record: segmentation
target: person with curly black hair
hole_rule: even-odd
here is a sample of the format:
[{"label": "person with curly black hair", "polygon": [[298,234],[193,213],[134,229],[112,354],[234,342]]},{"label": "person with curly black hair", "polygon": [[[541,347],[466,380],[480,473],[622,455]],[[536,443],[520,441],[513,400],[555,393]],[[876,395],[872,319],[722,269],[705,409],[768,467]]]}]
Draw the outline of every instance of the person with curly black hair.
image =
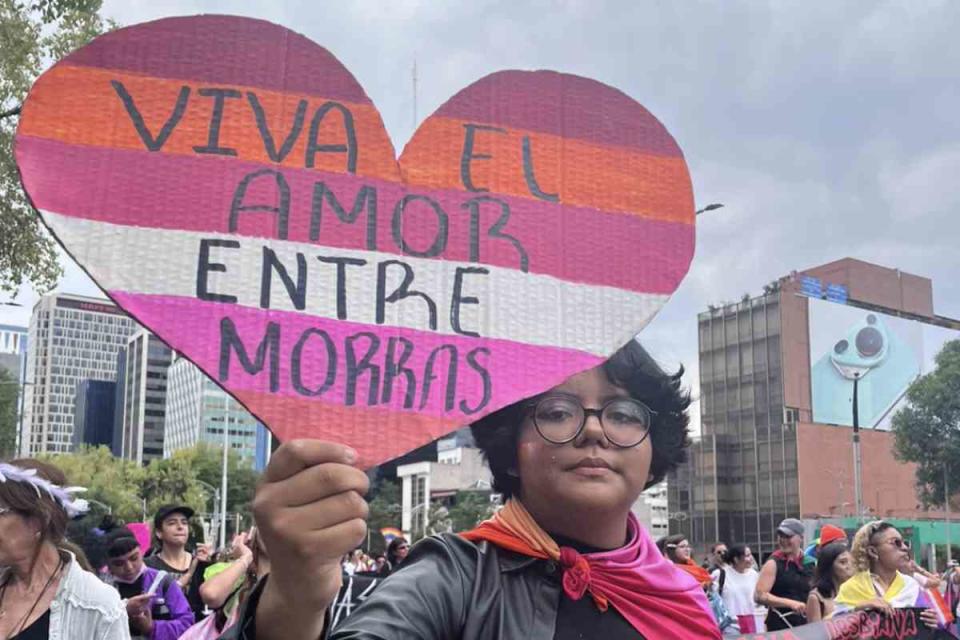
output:
[{"label": "person with curly black hair", "polygon": [[472,425],[472,432],[491,469],[494,489],[506,499],[502,510],[470,532],[427,537],[414,545],[401,567],[382,583],[347,619],[331,630],[326,612],[340,585],[339,558],[365,536],[367,476],[351,465],[351,452],[336,444],[307,441],[286,443],[274,454],[254,502],[255,515],[273,562],[271,575],[249,601],[234,638],[457,638],[467,640],[510,638],[545,640],[576,638],[689,640],[721,637],[702,587],[662,556],[630,508],[644,489],[658,483],[686,457],[689,396],[681,387],[681,373],[666,374],[636,341],[632,341],[603,364],[573,376],[548,391],[496,411]]}]

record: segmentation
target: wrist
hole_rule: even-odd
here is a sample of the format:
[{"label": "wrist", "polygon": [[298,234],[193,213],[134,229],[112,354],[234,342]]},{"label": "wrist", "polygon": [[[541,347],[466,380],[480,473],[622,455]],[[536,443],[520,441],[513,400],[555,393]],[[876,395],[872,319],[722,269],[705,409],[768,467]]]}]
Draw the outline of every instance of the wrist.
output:
[{"label": "wrist", "polygon": [[299,594],[288,595],[275,576],[269,576],[256,605],[255,617],[256,637],[261,640],[271,640],[275,639],[294,640],[301,638],[312,640],[322,637],[326,623],[327,611],[334,600],[339,589],[339,582],[329,598],[322,594],[316,594],[305,601],[302,586]]}]

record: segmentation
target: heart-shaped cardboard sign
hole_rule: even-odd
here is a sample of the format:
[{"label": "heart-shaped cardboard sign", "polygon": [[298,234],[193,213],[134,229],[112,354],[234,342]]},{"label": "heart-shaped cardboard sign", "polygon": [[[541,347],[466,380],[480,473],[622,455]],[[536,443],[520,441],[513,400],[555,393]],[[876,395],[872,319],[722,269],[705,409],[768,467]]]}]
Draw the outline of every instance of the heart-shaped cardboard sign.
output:
[{"label": "heart-shaped cardboard sign", "polygon": [[692,185],[681,150],[660,122],[628,95],[593,80],[547,71],[503,71],[489,75],[456,94],[419,127],[398,161],[380,115],[355,78],[328,51],[288,29],[259,20],[224,15],[162,19],[105,34],[58,63],[37,80],[24,105],[14,148],[24,188],[55,237],[114,301],[235,396],[280,438],[315,437],[350,443],[368,466],[385,461],[601,362],[644,327],[682,281],[695,248]]}]

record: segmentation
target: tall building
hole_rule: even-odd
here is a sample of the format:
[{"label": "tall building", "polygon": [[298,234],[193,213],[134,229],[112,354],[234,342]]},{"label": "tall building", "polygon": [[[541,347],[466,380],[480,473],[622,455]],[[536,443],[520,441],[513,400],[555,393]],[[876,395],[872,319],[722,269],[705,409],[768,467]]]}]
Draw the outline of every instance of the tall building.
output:
[{"label": "tall building", "polygon": [[123,404],[121,453],[122,457],[146,464],[152,460],[162,458],[164,453],[164,430],[167,387],[167,370],[172,361],[172,350],[147,329],[141,329],[129,337],[125,349],[125,362],[123,368]]},{"label": "tall building", "polygon": [[643,492],[633,506],[631,510],[655,541],[660,538],[669,534],[668,503],[667,488],[666,483],[661,482]]},{"label": "tall building", "polygon": [[0,369],[4,369],[17,380],[21,380],[28,344],[28,328],[19,326],[0,324]]},{"label": "tall building", "polygon": [[118,350],[116,361],[116,378],[117,382],[114,392],[114,416],[113,435],[111,445],[111,451],[114,456],[121,457],[123,450],[123,411],[125,387],[123,382],[126,378],[126,349],[122,348]]},{"label": "tall building", "polygon": [[[785,517],[803,518],[812,537],[822,523],[831,522],[853,528],[862,516],[893,518],[903,530],[914,532],[914,542],[941,544],[948,527],[934,525],[943,513],[921,511],[915,493],[915,466],[895,461],[890,421],[912,380],[931,368],[933,355],[946,340],[956,337],[960,322],[934,314],[931,280],[853,259],[844,259],[775,280],[759,296],[709,308],[698,316],[701,413],[702,434],[692,449],[689,462],[673,473],[668,484],[670,530],[683,532],[700,551],[715,541],[747,543],[758,556],[773,550],[776,524]],[[855,513],[852,437],[854,379],[859,384],[858,418],[863,431],[863,514]]]},{"label": "tall building", "polygon": [[97,446],[111,446],[114,432],[115,399],[117,383],[110,381],[84,380],[78,384],[75,402],[73,439],[74,451],[82,445]]},{"label": "tall building", "polygon": [[41,298],[34,307],[29,326],[25,412],[20,446],[22,455],[31,456],[42,453],[65,453],[71,451],[73,445],[74,405],[77,384],[86,379],[115,381],[116,372],[116,354],[136,328],[135,322],[112,303],[102,299],[66,294],[49,294]]},{"label": "tall building", "polygon": [[[225,417],[229,416],[228,440],[232,449],[252,463],[256,463],[258,455],[258,427],[262,428],[255,418],[190,361],[177,355],[168,370],[166,408],[164,427],[165,436],[163,445],[164,457],[170,457],[174,451],[191,447],[202,441],[218,446],[223,444]],[[265,462],[267,456],[261,452],[260,458]],[[261,435],[261,447],[266,440]]]}]

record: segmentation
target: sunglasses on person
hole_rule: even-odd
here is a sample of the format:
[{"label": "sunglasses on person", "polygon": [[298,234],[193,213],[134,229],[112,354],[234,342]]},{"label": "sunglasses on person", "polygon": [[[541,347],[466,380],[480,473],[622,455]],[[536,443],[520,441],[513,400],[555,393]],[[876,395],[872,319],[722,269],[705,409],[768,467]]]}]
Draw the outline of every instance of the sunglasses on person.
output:
[{"label": "sunglasses on person", "polygon": [[909,542],[900,538],[896,538],[878,543],[873,546],[879,546],[883,544],[890,544],[895,547],[899,550],[910,550],[911,546]]}]

